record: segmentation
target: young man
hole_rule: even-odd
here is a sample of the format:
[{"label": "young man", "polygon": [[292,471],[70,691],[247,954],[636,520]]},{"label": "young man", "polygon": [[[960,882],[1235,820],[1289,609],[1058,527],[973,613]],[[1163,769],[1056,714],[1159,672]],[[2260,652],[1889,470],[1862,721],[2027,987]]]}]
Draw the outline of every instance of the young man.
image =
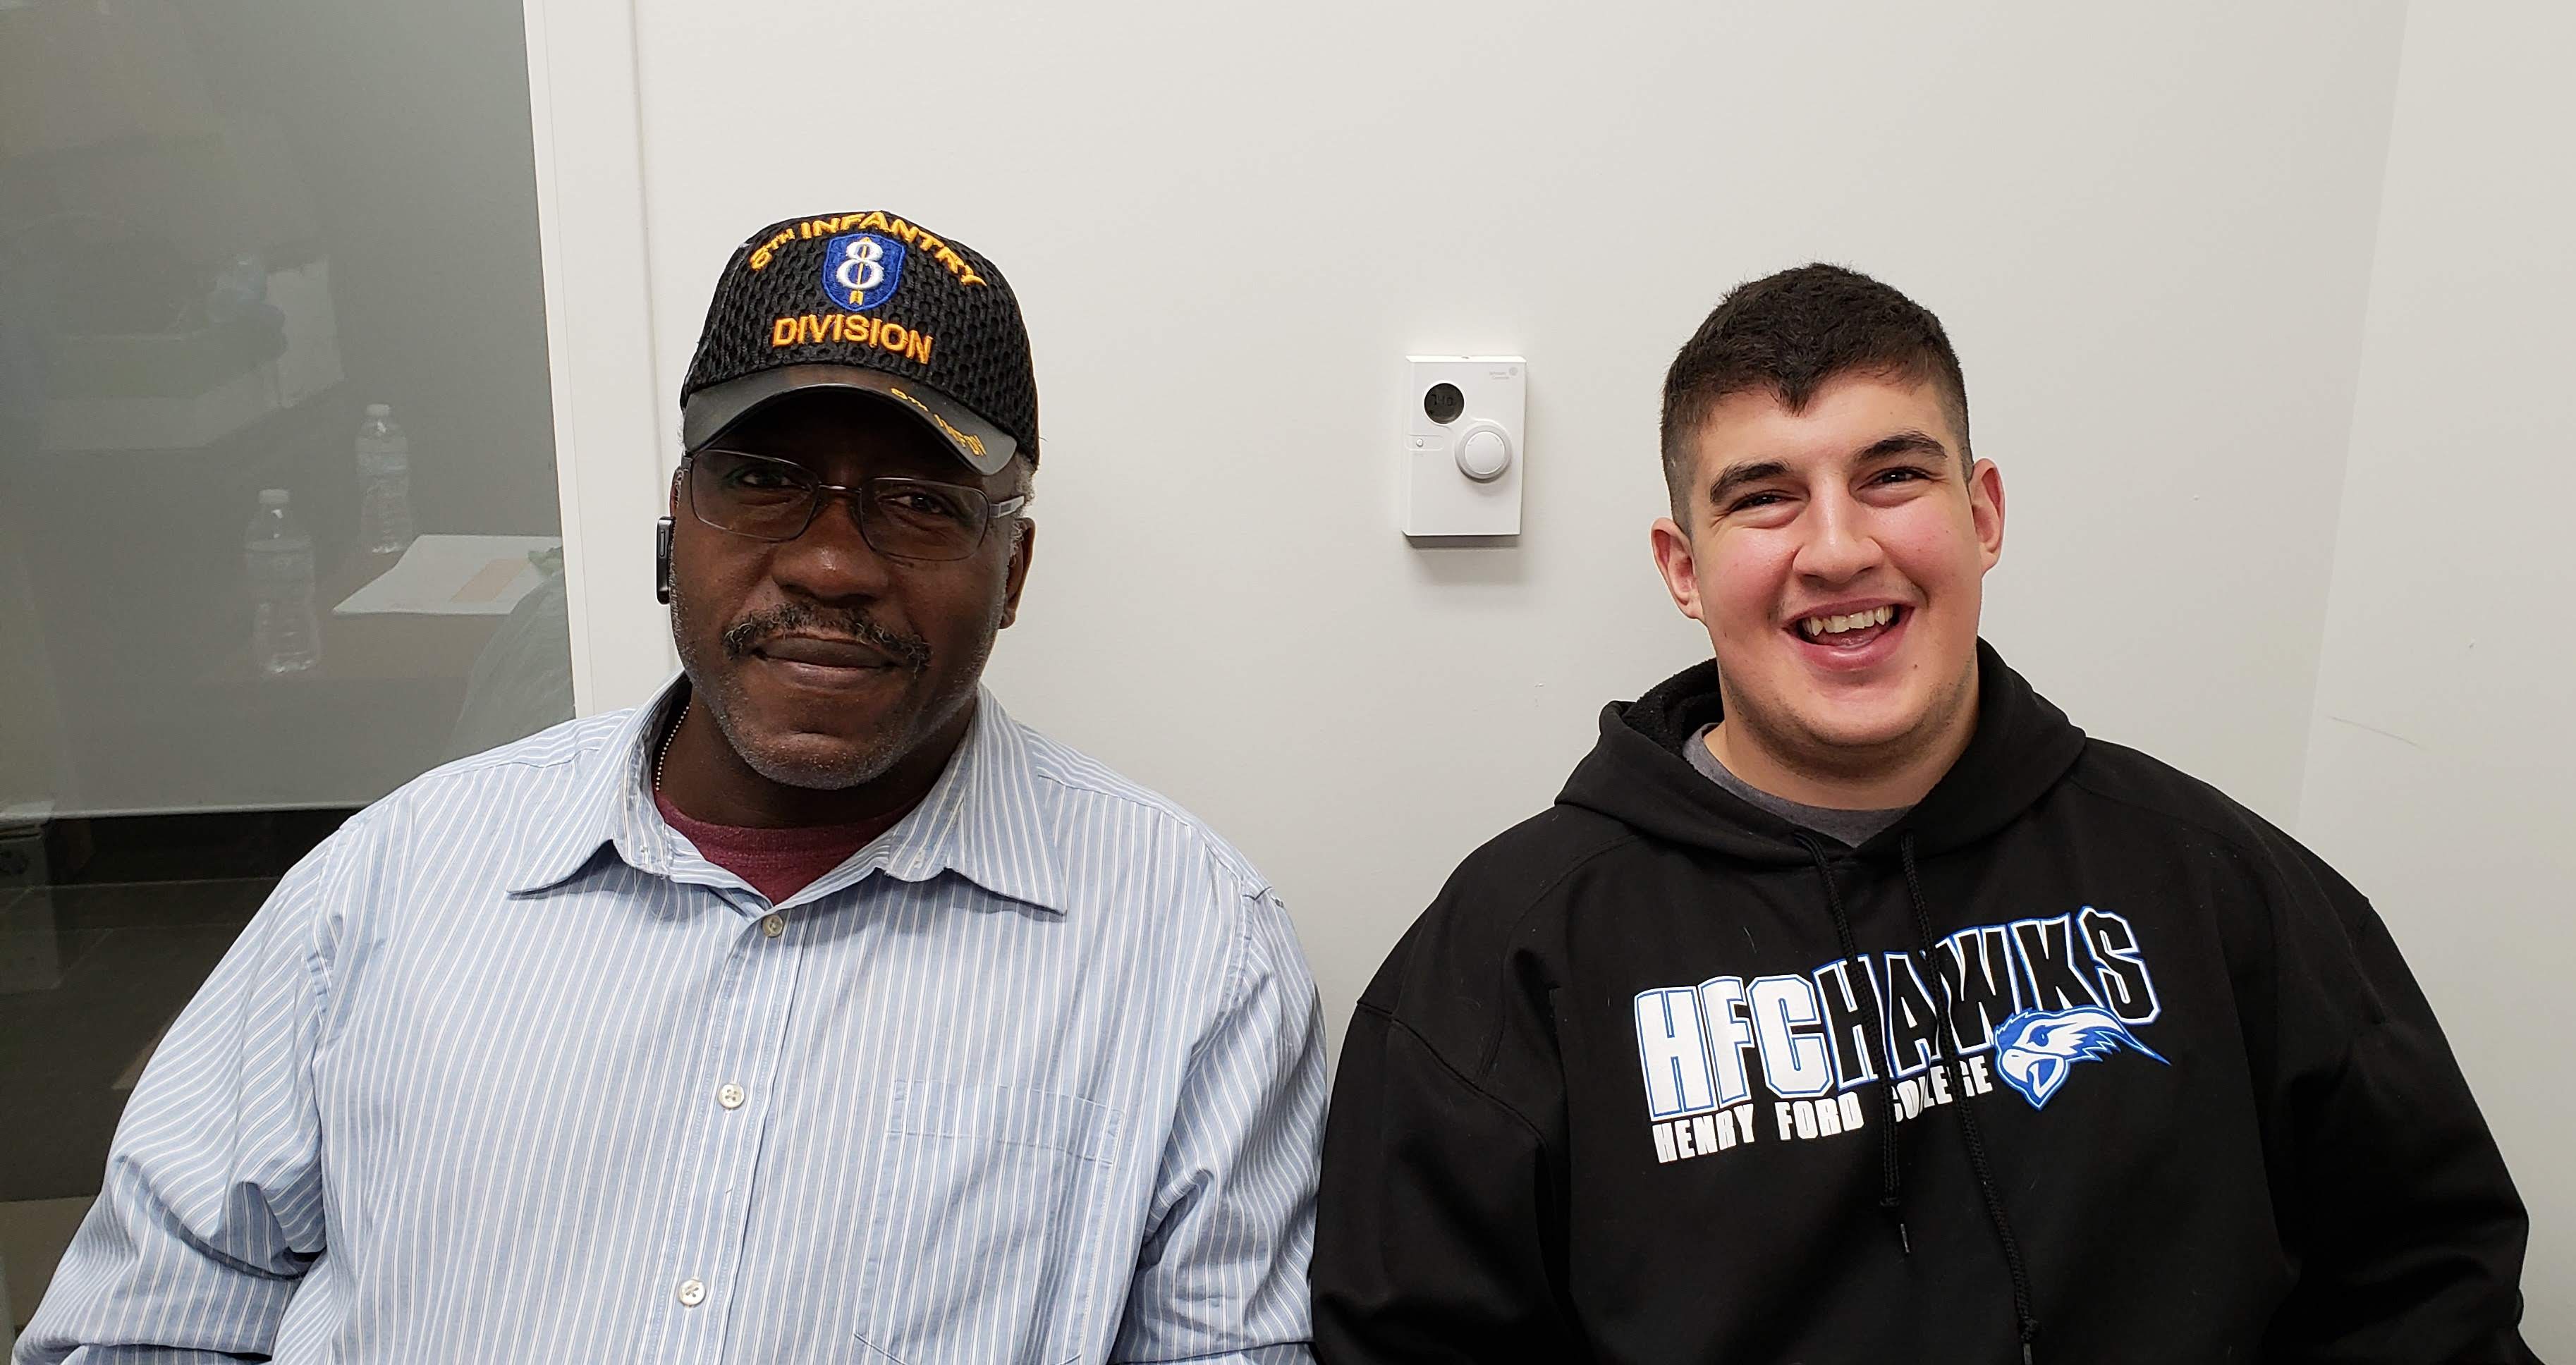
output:
[{"label": "young man", "polygon": [[577,721],[427,775],[360,814],[292,873],[164,1041],[123,1118],[103,1191],[26,1334],[22,1362],[261,1356],[279,1361],[1291,1361],[1306,1356],[1305,1263],[1324,1082],[1313,987],[1281,905],[1243,858],[1174,806],[1012,721],[978,680],[998,630],[1013,620],[1036,540],[1025,510],[1038,451],[1035,382],[1017,303],[991,261],[889,213],[791,219],[754,235],[725,267],[683,393],[684,454],[665,524],[665,581],[683,673],[643,708]]},{"label": "young man", "polygon": [[1978,639],[1981,581],[2003,546],[2005,493],[1995,465],[1972,457],[1961,370],[1935,318],[1881,283],[1814,265],[1741,286],[1712,313],[1667,375],[1662,432],[1673,514],[1651,536],[1672,600],[1707,629],[1716,657],[1603,714],[1600,740],[1551,809],[1476,852],[1389,958],[1351,1024],[1328,1128],[1315,1271],[1318,1357],[1331,1365],[1400,1361],[1871,1362],[2529,1361],[2516,1329],[2525,1214],[2432,1016],[2370,905],[2312,854],[2223,795],[2138,753],[2087,738]]}]

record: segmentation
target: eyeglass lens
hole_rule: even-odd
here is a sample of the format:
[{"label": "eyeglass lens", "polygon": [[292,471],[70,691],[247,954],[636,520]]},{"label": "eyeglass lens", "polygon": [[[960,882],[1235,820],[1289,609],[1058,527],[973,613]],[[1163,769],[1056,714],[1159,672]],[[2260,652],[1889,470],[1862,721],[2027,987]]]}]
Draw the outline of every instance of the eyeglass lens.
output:
[{"label": "eyeglass lens", "polygon": [[[804,466],[786,460],[710,448],[691,456],[691,507],[701,521],[727,532],[768,541],[789,541],[801,535],[816,517],[826,487]],[[990,501],[980,490],[923,480],[881,475],[864,480],[854,489],[835,489],[852,494],[858,505],[861,535],[878,553],[910,559],[953,560],[969,555],[982,538]]]}]

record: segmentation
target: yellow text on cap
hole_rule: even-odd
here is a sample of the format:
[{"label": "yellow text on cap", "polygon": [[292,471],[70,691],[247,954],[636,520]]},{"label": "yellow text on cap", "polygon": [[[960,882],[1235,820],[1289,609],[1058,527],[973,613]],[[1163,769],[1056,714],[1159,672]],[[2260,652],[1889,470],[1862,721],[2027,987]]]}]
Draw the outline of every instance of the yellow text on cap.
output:
[{"label": "yellow text on cap", "polygon": [[776,248],[794,240],[808,240],[853,231],[877,231],[933,256],[961,285],[978,286],[987,283],[954,249],[930,232],[879,210],[831,217],[807,219],[779,231],[754,250],[748,263],[752,270],[761,270],[773,259]]}]

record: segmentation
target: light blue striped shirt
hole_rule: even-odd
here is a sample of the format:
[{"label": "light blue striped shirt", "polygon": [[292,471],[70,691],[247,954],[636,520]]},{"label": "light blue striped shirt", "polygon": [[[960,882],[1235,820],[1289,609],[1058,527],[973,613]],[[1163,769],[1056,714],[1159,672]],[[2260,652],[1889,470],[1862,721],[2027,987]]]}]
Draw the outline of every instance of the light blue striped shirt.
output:
[{"label": "light blue striped shirt", "polygon": [[832,873],[774,906],[663,823],[649,797],[645,762],[678,681],[650,707],[573,722],[428,774],[358,815],[289,874],[161,1044],[116,1133],[103,1190],[20,1344],[21,1362],[163,1360],[266,1353],[281,1362],[644,1361],[1056,1365],[1079,1360],[1305,1361],[1314,1172],[1326,1089],[1315,990],[1282,905],[1243,858],[1180,809],[1011,720],[986,692],[969,737],[922,805]]}]

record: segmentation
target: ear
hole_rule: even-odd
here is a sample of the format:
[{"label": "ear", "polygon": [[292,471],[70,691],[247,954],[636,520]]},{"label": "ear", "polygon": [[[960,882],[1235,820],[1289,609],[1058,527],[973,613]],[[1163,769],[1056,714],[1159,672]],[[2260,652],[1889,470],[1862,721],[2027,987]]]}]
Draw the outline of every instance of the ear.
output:
[{"label": "ear", "polygon": [[1982,570],[1989,570],[1998,562],[2003,544],[2005,520],[2005,494],[1999,470],[1992,460],[1979,459],[1971,469],[1968,481],[1972,524],[1981,548]]},{"label": "ear", "polygon": [[1018,518],[1007,570],[1006,595],[1000,625],[1006,628],[1014,623],[1033,553],[1038,527],[1032,519]]},{"label": "ear", "polygon": [[1694,621],[1704,620],[1696,574],[1695,552],[1691,540],[1671,517],[1657,519],[1650,531],[1652,553],[1669,594],[1681,612]]}]

